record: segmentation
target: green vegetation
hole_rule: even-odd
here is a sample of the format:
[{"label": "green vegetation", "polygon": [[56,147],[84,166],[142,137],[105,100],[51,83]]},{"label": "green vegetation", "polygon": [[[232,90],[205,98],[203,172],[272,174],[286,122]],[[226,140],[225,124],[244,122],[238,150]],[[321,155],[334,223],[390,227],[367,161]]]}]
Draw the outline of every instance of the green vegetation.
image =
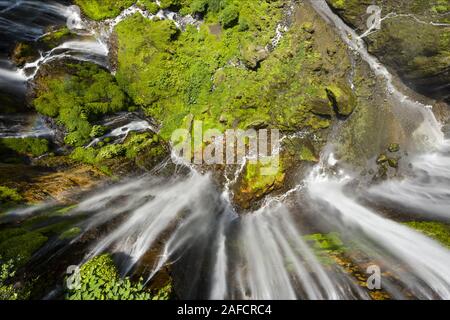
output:
[{"label": "green vegetation", "polygon": [[432,238],[440,242],[444,245],[450,248],[450,225],[445,223],[435,222],[422,222],[415,221],[406,223],[406,225]]},{"label": "green vegetation", "polygon": [[10,205],[21,202],[23,200],[21,196],[17,191],[17,190],[9,188],[4,186],[0,186],[0,206],[6,205]]},{"label": "green vegetation", "polygon": [[344,253],[348,250],[342,241],[340,235],[337,233],[331,233],[327,234],[314,234],[305,236],[304,238],[311,246],[314,252],[318,258],[321,263],[326,264],[332,264],[336,263],[332,256],[340,255]]},{"label": "green vegetation", "polygon": [[285,178],[285,174],[281,165],[281,163],[276,169],[275,174],[264,175],[262,170],[267,169],[271,169],[270,165],[265,165],[260,162],[256,164],[252,164],[250,163],[246,165],[245,173],[242,187],[242,192],[247,193],[256,194],[256,198],[260,198],[263,194],[267,194],[269,192],[282,185]]},{"label": "green vegetation", "polygon": [[98,146],[86,148],[80,147],[76,148],[71,154],[71,158],[76,161],[89,164],[94,165],[105,172],[109,174],[108,164],[108,160],[117,160],[125,158],[134,161],[139,165],[146,165],[146,162],[154,163],[156,161],[161,160],[167,153],[158,136],[150,133],[131,133],[123,144],[107,144],[109,145],[99,144]]},{"label": "green vegetation", "polygon": [[101,20],[115,17],[120,14],[122,10],[132,5],[136,0],[75,0],[75,3],[81,7],[83,13],[91,19],[96,20]]},{"label": "green vegetation", "polygon": [[[309,98],[326,94],[325,87],[319,85],[320,81],[311,70],[320,59],[320,53],[311,50],[311,42],[307,40],[309,33],[297,25],[284,38],[273,54],[265,48],[275,34],[276,24],[282,13],[278,1],[263,1],[259,3],[242,1],[233,5],[239,9],[241,18],[246,20],[249,27],[248,31],[241,32],[239,26],[217,31],[218,16],[211,13],[206,18],[207,23],[198,29],[189,26],[185,32],[179,32],[171,21],[149,21],[138,15],[128,18],[116,27],[119,40],[117,81],[132,98],[135,104],[144,107],[148,114],[161,122],[162,126],[161,136],[167,140],[176,128],[190,128],[193,120],[202,120],[206,129],[214,128],[223,129],[233,127],[246,128],[275,126],[284,130],[292,131],[304,128],[318,130],[329,127],[330,121],[313,114]],[[242,63],[253,66],[256,70],[240,67]]]},{"label": "green vegetation", "polygon": [[0,138],[0,154],[8,154],[13,152],[17,153],[21,155],[26,155],[35,157],[43,155],[49,151],[49,144],[48,140],[44,139],[34,138]]},{"label": "green vegetation", "polygon": [[151,293],[145,289],[141,279],[138,283],[134,283],[128,278],[120,278],[118,271],[110,255],[104,254],[92,259],[83,265],[80,270],[81,282],[81,288],[77,290],[69,290],[66,295],[66,299],[71,300],[143,300],[158,299],[165,300],[169,299],[171,292],[171,285],[165,287],[152,297]]},{"label": "green vegetation", "polygon": [[68,27],[64,26],[64,27],[55,30],[47,34],[38,40],[47,46],[49,48],[53,48],[57,46],[63,42],[65,40],[72,36],[72,34]]},{"label": "green vegetation", "polygon": [[17,300],[19,296],[19,292],[14,288],[13,284],[9,284],[8,281],[15,276],[16,271],[15,270],[14,259],[4,260],[0,255],[0,300]]},{"label": "green vegetation", "polygon": [[69,229],[68,229],[62,233],[59,237],[59,239],[63,240],[72,239],[79,235],[81,233],[81,229],[78,227],[73,227]]},{"label": "green vegetation", "polygon": [[[7,260],[12,259],[18,259],[19,261],[18,266],[21,266],[27,263],[34,253],[47,241],[48,238],[37,232],[29,232],[21,233],[25,231],[21,229],[8,229],[0,232],[0,238],[4,238],[0,243],[0,255]],[[11,237],[11,235],[17,232],[21,234],[19,234]],[[9,238],[6,238],[6,236],[10,236]]]},{"label": "green vegetation", "polygon": [[66,143],[73,146],[80,146],[91,140],[92,135],[98,134],[99,128],[91,125],[92,121],[96,120],[99,116],[124,110],[128,105],[126,96],[120,89],[115,82],[113,76],[106,71],[95,65],[87,63],[78,64],[73,63],[65,65],[63,72],[49,77],[38,79],[38,87],[37,98],[33,101],[37,111],[44,115],[57,119],[67,129],[68,133],[65,139]]}]

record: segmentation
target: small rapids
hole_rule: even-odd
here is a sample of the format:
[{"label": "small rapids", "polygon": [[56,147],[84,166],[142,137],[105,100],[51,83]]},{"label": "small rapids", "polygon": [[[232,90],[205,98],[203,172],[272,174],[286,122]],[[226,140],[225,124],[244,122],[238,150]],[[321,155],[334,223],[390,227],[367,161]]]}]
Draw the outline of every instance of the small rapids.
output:
[{"label": "small rapids", "polygon": [[31,137],[38,138],[45,138],[52,137],[54,133],[47,125],[42,117],[32,114],[17,114],[13,115],[0,115],[0,138],[27,138]]}]

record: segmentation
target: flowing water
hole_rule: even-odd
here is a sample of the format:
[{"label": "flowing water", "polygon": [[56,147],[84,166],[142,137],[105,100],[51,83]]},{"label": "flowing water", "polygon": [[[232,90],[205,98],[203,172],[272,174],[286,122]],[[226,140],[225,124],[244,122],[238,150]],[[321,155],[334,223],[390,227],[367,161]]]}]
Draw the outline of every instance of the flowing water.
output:
[{"label": "flowing water", "polygon": [[[408,209],[415,213],[445,220],[449,219],[450,197],[450,142],[446,140],[430,107],[414,101],[395,88],[393,77],[387,69],[368,53],[362,40],[332,12],[324,0],[315,0],[310,2],[318,13],[337,30],[346,44],[369,65],[380,80],[385,82],[388,99],[394,102],[394,112],[403,115],[400,120],[411,136],[410,149],[416,151],[411,158],[412,169],[401,179],[384,182],[362,191],[355,182],[358,177],[341,169],[331,153],[332,146],[325,148],[321,163],[316,166],[305,181],[299,181],[299,186],[282,197],[269,199],[261,209],[240,216],[232,207],[230,190],[236,179],[230,179],[222,191],[215,183],[212,177],[198,173],[194,168],[184,168],[171,178],[164,178],[153,173],[103,189],[81,201],[67,216],[89,216],[79,224],[83,233],[64,248],[68,251],[80,239],[108,225],[108,231],[100,234],[80,263],[102,252],[117,253],[122,274],[131,274],[144,265],[146,280],[150,282],[164,266],[171,266],[179,298],[207,299],[371,299],[370,293],[360,285],[345,268],[350,265],[365,275],[367,265],[378,265],[383,271],[382,289],[390,298],[450,299],[450,251],[431,239],[387,217],[382,210],[371,204],[376,201],[395,211],[399,208]],[[341,232],[345,244],[354,248],[358,255],[342,253],[334,257],[344,263],[326,264],[306,235],[310,229]],[[39,62],[26,68],[32,69],[58,55],[80,53],[84,56],[106,56],[108,52],[101,37],[90,43],[68,42],[44,55]],[[138,130],[150,128],[150,123],[134,119],[130,124],[120,125],[110,135],[115,137],[127,133],[130,128]],[[42,208],[10,212],[9,219],[22,219],[24,215],[41,213]],[[3,79],[23,79],[24,72],[13,72],[0,69]],[[14,10],[21,6],[22,1],[2,1],[0,10]],[[105,25],[111,26],[138,9],[132,7]],[[44,12],[61,13],[59,5],[51,3]],[[28,26],[23,37],[30,35],[39,36],[37,28]],[[309,226],[302,225],[306,218]],[[29,5],[36,1],[23,1]]]}]

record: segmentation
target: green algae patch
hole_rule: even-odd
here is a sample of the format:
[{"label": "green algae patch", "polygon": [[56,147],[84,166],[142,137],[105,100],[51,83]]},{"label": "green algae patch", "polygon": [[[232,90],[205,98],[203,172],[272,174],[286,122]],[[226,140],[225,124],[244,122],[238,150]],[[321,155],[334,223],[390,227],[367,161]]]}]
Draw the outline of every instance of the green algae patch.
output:
[{"label": "green algae patch", "polygon": [[415,221],[409,222],[404,224],[426,235],[427,236],[436,240],[443,244],[445,246],[450,248],[450,225],[445,223],[435,222],[423,222]]}]

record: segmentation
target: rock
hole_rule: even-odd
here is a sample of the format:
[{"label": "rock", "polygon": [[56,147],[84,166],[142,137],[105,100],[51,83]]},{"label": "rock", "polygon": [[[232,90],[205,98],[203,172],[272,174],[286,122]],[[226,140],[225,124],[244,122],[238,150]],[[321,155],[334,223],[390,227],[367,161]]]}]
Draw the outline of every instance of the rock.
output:
[{"label": "rock", "polygon": [[332,105],[335,109],[338,114],[342,116],[348,116],[353,113],[353,112],[356,107],[356,96],[348,85],[342,84],[341,83],[336,85],[332,85],[326,88],[327,95]]},{"label": "rock", "polygon": [[12,61],[19,67],[23,67],[26,63],[31,62],[35,60],[39,57],[39,53],[32,45],[28,43],[21,42],[16,45],[16,46],[13,51],[11,57]]},{"label": "rock", "polygon": [[268,127],[268,123],[264,120],[255,120],[246,127],[248,128],[252,128],[258,130],[263,129]]},{"label": "rock", "polygon": [[399,166],[398,160],[393,158],[390,158],[388,161],[389,166],[392,168],[398,168]]},{"label": "rock", "polygon": [[306,143],[308,144],[303,144],[300,151],[300,160],[303,161],[312,162],[316,163],[319,161],[319,157],[316,154],[316,152],[312,143]]},{"label": "rock", "polygon": [[311,106],[311,112],[317,115],[324,116],[332,116],[334,112],[333,107],[328,99],[318,97],[313,99],[307,104]]},{"label": "rock", "polygon": [[376,161],[378,165],[383,164],[389,161],[389,159],[385,154],[381,154],[377,159]]},{"label": "rock", "polygon": [[226,116],[223,114],[222,114],[219,119],[219,122],[223,124],[227,123],[227,121],[228,121]]},{"label": "rock", "polygon": [[450,9],[450,5],[442,3],[442,7],[438,7],[434,1],[387,0],[374,2],[369,0],[357,1],[327,0],[332,9],[350,26],[357,29],[360,34],[367,30],[367,16],[366,11],[369,5],[376,4],[382,6],[382,15],[384,16],[391,12],[399,15],[395,18],[383,20],[380,30],[373,33],[363,40],[367,42],[369,52],[379,58],[381,62],[394,70],[407,85],[423,94],[439,100],[444,99],[448,102],[450,98],[448,94],[448,83],[450,83],[450,53],[448,49],[450,46],[449,27],[434,25],[428,22],[448,24],[450,20],[444,13]]},{"label": "rock", "polygon": [[388,150],[388,151],[392,153],[396,153],[400,151],[400,145],[397,143],[393,143],[389,145]]},{"label": "rock", "polygon": [[269,55],[269,53],[267,49],[261,46],[257,46],[253,44],[249,45],[243,49],[241,49],[241,54],[245,64],[247,68],[251,69],[253,70],[258,68],[261,62],[265,60]]},{"label": "rock", "polygon": [[311,34],[315,33],[315,29],[313,23],[309,22],[304,22],[306,23],[303,23],[301,27],[303,28],[301,29],[308,33]]},{"label": "rock", "polygon": [[281,167],[277,168],[279,169],[277,173],[272,175],[262,175],[262,169],[266,167],[260,163],[254,164],[247,164],[243,174],[238,181],[235,187],[234,194],[234,202],[241,208],[245,210],[250,209],[255,202],[261,200],[267,195],[275,190],[282,188],[285,181],[286,175]]}]

